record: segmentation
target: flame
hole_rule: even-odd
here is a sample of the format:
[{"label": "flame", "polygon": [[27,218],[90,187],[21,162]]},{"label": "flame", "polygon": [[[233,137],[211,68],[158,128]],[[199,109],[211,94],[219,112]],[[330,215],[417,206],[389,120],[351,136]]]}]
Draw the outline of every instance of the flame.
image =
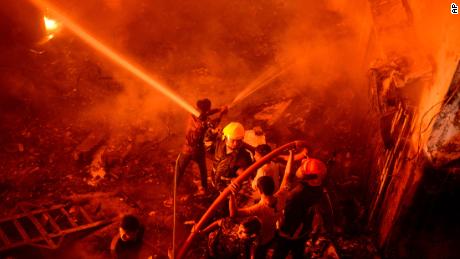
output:
[{"label": "flame", "polygon": [[45,28],[47,32],[55,32],[59,27],[59,23],[57,21],[46,16],[43,17],[44,20]]},{"label": "flame", "polygon": [[60,30],[60,24],[57,20],[53,19],[48,16],[44,15],[46,16],[43,16],[44,26],[45,26],[46,34],[44,38],[39,42],[39,44],[43,44],[49,41],[54,38],[55,38],[55,34]]}]

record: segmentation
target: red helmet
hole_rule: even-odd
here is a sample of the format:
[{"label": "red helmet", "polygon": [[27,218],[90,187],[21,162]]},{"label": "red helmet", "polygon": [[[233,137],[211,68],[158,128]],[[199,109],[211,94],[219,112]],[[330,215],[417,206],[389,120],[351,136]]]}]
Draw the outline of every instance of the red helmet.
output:
[{"label": "red helmet", "polygon": [[297,172],[296,171],[296,176],[307,183],[312,186],[320,186],[325,178],[326,176],[327,169],[325,164],[321,161],[317,159],[312,158],[308,158],[303,160],[301,165]]}]

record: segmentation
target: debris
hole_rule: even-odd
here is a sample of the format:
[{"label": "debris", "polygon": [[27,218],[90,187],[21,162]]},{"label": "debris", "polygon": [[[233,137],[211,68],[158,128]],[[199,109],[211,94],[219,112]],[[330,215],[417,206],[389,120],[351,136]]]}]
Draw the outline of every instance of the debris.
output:
[{"label": "debris", "polygon": [[167,199],[163,201],[163,205],[168,208],[171,208],[173,204],[173,202],[172,198],[168,198],[170,199]]},{"label": "debris", "polygon": [[358,237],[350,239],[346,239],[342,237],[338,238],[337,243],[337,249],[341,257],[348,258],[379,258],[378,251],[369,237],[361,236],[363,237]]},{"label": "debris", "polygon": [[94,133],[89,134],[82,143],[80,143],[74,151],[73,154],[74,159],[77,160],[84,159],[102,143],[106,137],[104,133],[98,132],[97,133],[93,132]]},{"label": "debris", "polygon": [[99,182],[101,180],[105,177],[106,173],[105,169],[104,168],[104,163],[102,158],[105,149],[102,147],[97,150],[97,151],[93,157],[93,161],[91,163],[89,170],[90,174],[92,178],[88,181],[88,184],[92,186],[96,186]]},{"label": "debris", "polygon": [[[58,248],[64,236],[71,233],[78,232],[91,229],[111,223],[114,219],[106,219],[95,221],[90,217],[83,207],[79,206],[72,206],[69,210],[67,205],[60,204],[47,207],[36,208],[35,210],[21,212],[15,215],[0,219],[1,226],[0,229],[0,237],[3,241],[0,245],[0,252],[4,252],[13,249],[27,245],[30,245],[52,249]],[[11,226],[8,228],[2,228],[5,226]],[[75,215],[72,218],[71,214]]]},{"label": "debris", "polygon": [[185,195],[183,196],[182,196],[178,199],[182,202],[185,202],[189,200],[190,199],[190,195]]},{"label": "debris", "polygon": [[325,237],[321,236],[315,240],[311,239],[307,241],[306,246],[305,252],[307,256],[307,258],[318,259],[323,258],[336,259],[340,258],[331,240],[330,240]]}]

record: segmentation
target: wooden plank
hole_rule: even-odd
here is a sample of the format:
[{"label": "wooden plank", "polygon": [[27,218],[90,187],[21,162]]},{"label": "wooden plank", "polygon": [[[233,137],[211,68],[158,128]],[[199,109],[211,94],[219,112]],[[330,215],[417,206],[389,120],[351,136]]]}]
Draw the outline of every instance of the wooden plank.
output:
[{"label": "wooden plank", "polygon": [[80,210],[83,216],[87,222],[88,223],[92,223],[93,221],[89,215],[84,209],[83,207],[79,207]]},{"label": "wooden plank", "polygon": [[13,223],[17,229],[23,239],[23,240],[28,241],[30,240],[30,238],[26,231],[17,219],[15,219],[14,218]]},{"label": "wooden plank", "polygon": [[61,213],[65,215],[69,222],[73,227],[78,227],[78,226],[66,210],[62,207],[61,209],[60,207],[60,211],[63,212]]}]

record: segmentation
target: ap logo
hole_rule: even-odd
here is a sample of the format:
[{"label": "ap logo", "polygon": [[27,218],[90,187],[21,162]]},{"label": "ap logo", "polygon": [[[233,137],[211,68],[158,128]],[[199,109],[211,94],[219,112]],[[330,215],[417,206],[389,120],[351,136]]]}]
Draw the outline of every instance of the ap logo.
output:
[{"label": "ap logo", "polygon": [[456,14],[454,15],[458,14],[458,5],[456,3],[452,3],[451,6],[451,14]]}]

